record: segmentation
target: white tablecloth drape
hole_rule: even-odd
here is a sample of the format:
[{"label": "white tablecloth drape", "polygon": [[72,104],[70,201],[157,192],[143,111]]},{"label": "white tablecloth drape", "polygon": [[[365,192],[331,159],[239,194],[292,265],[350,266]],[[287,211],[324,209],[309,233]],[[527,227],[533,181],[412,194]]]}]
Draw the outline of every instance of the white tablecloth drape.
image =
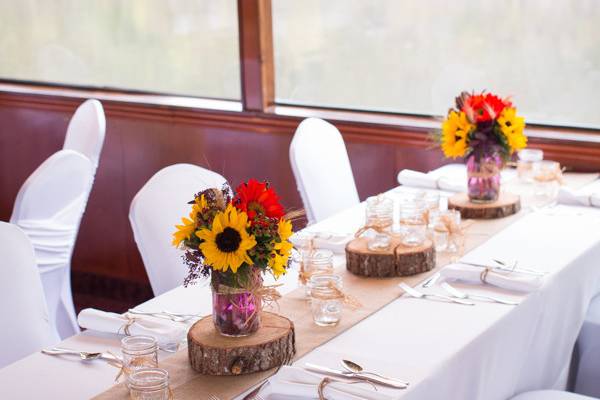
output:
[{"label": "white tablecloth drape", "polygon": [[[513,299],[523,299],[517,307],[482,302],[473,307],[409,298],[401,298],[295,363],[301,365],[306,362],[339,368],[339,359],[349,358],[386,374],[409,380],[412,386],[404,392],[396,392],[396,397],[404,399],[467,399],[503,400],[523,391],[559,386],[590,300],[596,292],[600,278],[600,212],[586,212],[585,216],[561,215],[559,206],[554,214],[535,213],[526,217],[507,228],[468,255],[470,261],[486,262],[491,258],[505,257],[519,260],[522,264],[550,272],[541,289],[528,295],[522,295],[486,286],[485,292]],[[463,291],[474,290],[472,286],[459,286]]]},{"label": "white tablecloth drape", "polygon": [[[482,302],[473,307],[403,297],[398,299],[344,333],[298,360],[294,365],[301,366],[306,362],[339,368],[341,358],[350,359],[378,372],[410,381],[410,389],[402,391],[380,388],[381,393],[400,399],[471,399],[504,400],[521,391],[553,387],[564,372],[589,301],[600,285],[600,210],[586,207],[574,214],[568,206],[558,206],[551,213],[540,212],[526,216],[507,228],[467,255],[469,261],[487,262],[491,258],[517,259],[523,265],[551,272],[540,289],[528,295],[487,286],[474,288],[457,283],[456,287],[465,291],[477,290],[523,301],[517,307]],[[109,388],[116,373],[115,369],[101,362],[85,363],[35,354],[0,371],[0,386],[8,399],[40,398],[49,393],[59,394],[64,399],[88,398]],[[177,288],[140,306],[144,310],[205,313],[210,310],[209,286],[203,285],[187,289]],[[64,345],[91,351],[111,349],[118,352],[118,336],[86,332],[68,340]],[[310,228],[317,229],[346,231],[362,221],[364,210],[360,206]],[[294,272],[286,277],[281,291],[285,293],[297,286]],[[343,269],[343,256],[336,256],[336,263]],[[33,376],[36,381],[36,385],[22,385]],[[435,287],[428,290],[440,291]]]}]

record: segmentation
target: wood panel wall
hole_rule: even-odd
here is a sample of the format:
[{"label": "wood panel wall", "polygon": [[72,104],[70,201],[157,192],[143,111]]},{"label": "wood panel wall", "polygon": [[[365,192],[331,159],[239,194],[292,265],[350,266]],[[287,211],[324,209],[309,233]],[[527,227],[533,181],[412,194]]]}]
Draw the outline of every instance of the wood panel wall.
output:
[{"label": "wood panel wall", "polygon": [[[231,113],[133,105],[113,102],[104,102],[107,119],[107,134],[94,186],[83,221],[73,260],[74,292],[120,299],[129,306],[151,296],[145,270],[135,244],[128,219],[128,210],[132,198],[150,177],[163,167],[177,163],[193,163],[223,174],[233,186],[250,178],[267,179],[277,188],[286,206],[298,208],[302,206],[289,163],[288,149],[295,129],[301,119],[249,112]],[[68,121],[81,99],[0,93],[0,220],[8,221],[18,189],[31,172],[50,155],[61,149]],[[388,189],[396,185],[396,174],[401,169],[429,170],[445,163],[439,151],[430,149],[424,130],[341,122],[334,122],[340,129],[344,137],[361,199]],[[596,145],[562,144],[538,142],[536,147],[541,147],[561,161],[581,169],[600,169],[600,148]],[[93,298],[84,305],[100,306]]]}]

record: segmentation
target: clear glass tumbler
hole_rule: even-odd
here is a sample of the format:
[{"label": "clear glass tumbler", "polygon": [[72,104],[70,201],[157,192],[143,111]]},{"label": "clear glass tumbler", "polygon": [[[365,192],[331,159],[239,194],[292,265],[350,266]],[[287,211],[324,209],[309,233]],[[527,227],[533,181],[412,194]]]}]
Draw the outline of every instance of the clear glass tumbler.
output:
[{"label": "clear glass tumbler", "polygon": [[144,369],[139,369],[129,375],[127,379],[127,384],[130,391],[130,398],[133,400],[171,400],[171,392],[169,388],[169,376],[167,370],[156,368],[142,368]]},{"label": "clear glass tumbler", "polygon": [[539,206],[551,204],[556,201],[560,187],[560,183],[562,178],[562,173],[560,163],[553,161],[548,161],[544,160],[533,164],[533,172],[534,189],[535,203]]},{"label": "clear glass tumbler", "polygon": [[446,251],[450,253],[456,253],[462,247],[464,239],[460,230],[461,220],[461,215],[459,211],[455,210],[446,210],[435,213],[433,220],[433,237],[436,251]]},{"label": "clear glass tumbler", "polygon": [[533,182],[533,167],[534,163],[538,162],[543,160],[543,151],[538,149],[523,149],[518,152],[518,158],[517,169],[518,177],[524,182],[529,183]]},{"label": "clear glass tumbler", "polygon": [[389,248],[390,244],[390,234],[392,229],[394,204],[392,199],[380,195],[380,196],[369,197],[366,202],[366,225],[374,227],[377,229],[369,240],[367,246],[370,250],[385,250]]},{"label": "clear glass tumbler", "polygon": [[133,336],[126,336],[121,341],[121,350],[123,358],[123,366],[124,372],[128,375],[139,369],[146,368],[154,368],[158,367],[158,345],[156,340],[152,336],[138,335]]},{"label": "clear glass tumbler", "polygon": [[413,203],[405,203],[401,205],[399,212],[399,219],[400,231],[402,238],[402,243],[407,246],[419,246],[425,242],[427,229],[426,216],[426,208],[424,202],[415,202]]},{"label": "clear glass tumbler", "polygon": [[314,321],[316,325],[323,326],[332,326],[337,324],[341,318],[343,306],[343,297],[340,292],[342,288],[342,280],[340,276],[336,275],[316,275],[311,277],[309,283],[310,289],[311,307]]},{"label": "clear glass tumbler", "polygon": [[[304,279],[308,284],[311,278],[316,275],[330,275],[334,273],[333,260],[333,252],[326,249],[319,249],[313,251],[307,258],[307,263],[305,264]],[[310,296],[310,284],[305,285],[306,297]]]}]

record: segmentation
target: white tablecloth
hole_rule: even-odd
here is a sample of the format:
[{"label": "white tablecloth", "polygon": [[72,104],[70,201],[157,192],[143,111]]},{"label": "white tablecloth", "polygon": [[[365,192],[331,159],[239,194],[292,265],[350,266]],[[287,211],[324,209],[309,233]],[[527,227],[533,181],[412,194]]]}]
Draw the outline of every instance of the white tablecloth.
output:
[{"label": "white tablecloth", "polygon": [[[469,254],[471,260],[495,257],[518,259],[522,264],[552,272],[541,290],[528,296],[511,293],[489,287],[480,290],[524,301],[516,307],[481,302],[473,307],[407,298],[400,298],[344,333],[297,361],[296,366],[309,362],[338,368],[341,358],[348,358],[383,373],[409,380],[411,384],[410,389],[403,391],[379,389],[403,399],[472,399],[501,400],[523,390],[549,388],[559,384],[590,299],[600,285],[600,210],[587,207],[572,213],[573,207],[559,206],[550,212],[542,211],[524,217]],[[0,370],[0,384],[5,398],[18,399],[45,398],[49,393],[62,399],[85,399],[104,391],[112,385],[116,370],[102,362],[82,362],[35,354]],[[144,310],[204,313],[209,314],[211,305],[208,286],[203,284],[186,289],[177,288],[139,306]],[[85,332],[66,341],[63,346],[93,351],[111,350],[118,352],[119,336]],[[359,206],[310,228],[314,230],[350,231],[362,222],[364,210]],[[284,293],[296,288],[296,275],[292,272],[285,278]],[[344,256],[336,256],[340,268]]]}]

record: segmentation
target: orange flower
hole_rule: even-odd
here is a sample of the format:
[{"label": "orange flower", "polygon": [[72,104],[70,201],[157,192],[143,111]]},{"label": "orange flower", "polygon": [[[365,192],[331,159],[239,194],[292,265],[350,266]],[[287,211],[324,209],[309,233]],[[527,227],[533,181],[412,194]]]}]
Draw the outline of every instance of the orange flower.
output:
[{"label": "orange flower", "polygon": [[279,198],[274,189],[268,187],[268,182],[260,182],[254,179],[250,179],[247,183],[240,184],[236,190],[236,194],[233,203],[238,209],[247,213],[251,222],[258,214],[271,218],[281,218],[284,214],[283,206],[279,202]]},{"label": "orange flower", "polygon": [[489,94],[470,95],[466,98],[462,109],[473,123],[489,121],[497,118],[504,109],[506,107],[510,107],[512,103],[508,100],[504,100],[495,95],[487,93]]}]

